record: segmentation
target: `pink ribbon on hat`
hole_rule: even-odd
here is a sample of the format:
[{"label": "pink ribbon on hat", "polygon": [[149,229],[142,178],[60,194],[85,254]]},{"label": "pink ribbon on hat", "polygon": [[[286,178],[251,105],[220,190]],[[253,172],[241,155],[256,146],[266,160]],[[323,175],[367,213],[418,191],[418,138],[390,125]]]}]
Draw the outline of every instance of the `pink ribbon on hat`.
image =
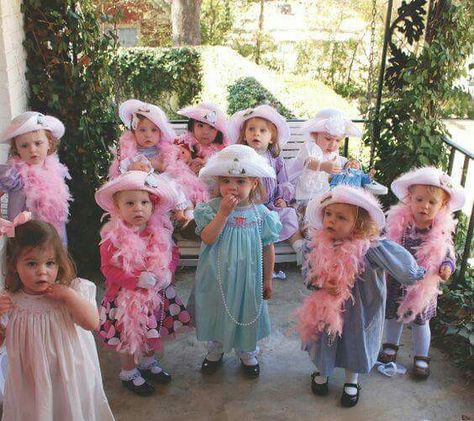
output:
[{"label": "pink ribbon on hat", "polygon": [[15,227],[24,224],[32,219],[32,213],[27,211],[23,211],[15,217],[13,221],[9,221],[0,217],[0,235],[7,235],[7,237],[11,238],[15,236]]}]

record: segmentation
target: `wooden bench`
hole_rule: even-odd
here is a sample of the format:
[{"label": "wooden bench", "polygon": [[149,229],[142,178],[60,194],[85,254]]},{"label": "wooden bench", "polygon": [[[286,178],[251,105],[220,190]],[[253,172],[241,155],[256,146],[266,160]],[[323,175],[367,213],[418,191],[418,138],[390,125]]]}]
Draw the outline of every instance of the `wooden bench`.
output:
[{"label": "wooden bench", "polygon": [[[295,158],[304,140],[304,135],[300,133],[301,125],[306,120],[288,120],[291,136],[289,140],[282,150],[281,154],[286,159]],[[201,243],[197,241],[191,241],[178,237],[178,245],[180,249],[180,266],[197,266]],[[291,262],[296,262],[296,256],[294,250],[287,241],[275,244],[276,263]],[[179,135],[186,131],[187,125],[186,121],[172,121],[172,126]],[[347,154],[347,142],[344,150]]]}]

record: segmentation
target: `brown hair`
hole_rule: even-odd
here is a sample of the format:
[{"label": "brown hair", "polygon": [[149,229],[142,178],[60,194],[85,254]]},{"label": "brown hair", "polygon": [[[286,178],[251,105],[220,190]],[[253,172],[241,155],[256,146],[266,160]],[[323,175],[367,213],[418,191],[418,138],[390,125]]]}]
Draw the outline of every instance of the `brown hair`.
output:
[{"label": "brown hair", "polygon": [[[194,131],[194,125],[198,122],[209,125],[214,128],[216,128],[207,123],[203,122],[193,119],[189,119],[187,125],[187,130],[190,132],[194,134],[193,129]],[[217,134],[214,140],[213,139],[213,143],[223,144],[223,134],[220,130],[216,129],[217,130]]]},{"label": "brown hair", "polygon": [[278,139],[278,131],[276,125],[270,121],[262,117],[253,117],[245,120],[243,125],[240,131],[239,137],[237,143],[238,144],[249,145],[245,139],[245,132],[249,121],[254,118],[256,119],[260,119],[265,121],[271,133],[271,139],[272,143],[269,146],[269,150],[273,158],[279,157],[280,153],[280,147]]},{"label": "brown hair", "polygon": [[[59,144],[59,139],[55,138],[49,130],[40,129],[38,130],[33,131],[35,132],[44,131],[48,140],[49,144],[48,151],[48,155],[50,155],[56,152]],[[10,142],[10,149],[9,156],[14,157],[19,157],[19,154],[16,145],[16,140],[18,136],[13,138],[12,138]]]},{"label": "brown hair", "polygon": [[[257,179],[257,184],[255,188],[251,190],[249,196],[249,200],[251,203],[258,204],[264,203],[267,199],[267,193],[265,188],[260,178],[254,177],[247,177],[253,179]],[[212,197],[220,197],[219,186],[218,187],[219,178],[223,176],[216,177],[216,186],[212,189],[211,194]]]},{"label": "brown hair", "polygon": [[408,191],[413,194],[413,188],[417,186],[421,186],[426,188],[428,192],[429,193],[442,201],[444,207],[445,206],[447,205],[450,199],[450,197],[449,193],[445,191],[445,190],[439,187],[431,185],[417,184],[416,184],[408,186]]},{"label": "brown hair", "polygon": [[377,238],[380,233],[380,229],[376,223],[371,217],[368,211],[361,207],[356,206],[357,210],[356,219],[352,234],[354,239],[367,239],[371,240]]},{"label": "brown hair", "polygon": [[6,268],[5,287],[8,291],[15,292],[21,288],[21,283],[16,268],[16,264],[21,255],[34,248],[41,248],[52,247],[55,253],[56,261],[59,269],[56,282],[65,285],[69,285],[76,276],[76,269],[74,263],[69,255],[60,238],[55,228],[50,224],[46,222],[38,220],[32,220],[15,227],[15,236],[7,239],[6,250]]}]

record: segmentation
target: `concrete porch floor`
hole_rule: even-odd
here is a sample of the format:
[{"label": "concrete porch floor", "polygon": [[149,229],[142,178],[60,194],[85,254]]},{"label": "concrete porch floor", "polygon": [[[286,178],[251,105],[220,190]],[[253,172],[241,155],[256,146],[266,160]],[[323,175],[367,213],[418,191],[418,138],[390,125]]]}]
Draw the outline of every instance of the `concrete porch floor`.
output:
[{"label": "concrete porch floor", "polygon": [[[181,334],[173,341],[166,342],[164,354],[160,359],[162,365],[174,378],[168,386],[157,386],[157,393],[151,397],[141,398],[124,389],[118,379],[119,367],[118,359],[114,353],[99,347],[99,352],[105,389],[114,415],[118,421],[159,420],[290,420],[405,420],[474,420],[474,385],[466,385],[459,370],[451,365],[437,348],[432,349],[432,376],[425,382],[414,381],[409,374],[388,378],[374,370],[368,375],[359,376],[362,387],[360,401],[356,407],[349,409],[341,407],[339,401],[344,380],[344,371],[339,369],[330,381],[330,394],[326,397],[317,397],[310,391],[310,374],[314,368],[306,353],[301,351],[298,336],[294,329],[293,311],[301,302],[306,290],[302,285],[302,279],[298,270],[292,266],[285,268],[288,279],[284,281],[274,280],[274,298],[268,303],[272,322],[272,335],[260,344],[261,353],[259,357],[261,372],[260,378],[252,380],[243,377],[235,354],[226,354],[222,368],[212,376],[205,376],[200,373],[200,366],[205,353],[205,344],[197,341],[193,332]],[[188,268],[178,272],[176,287],[186,303],[194,278],[194,269]],[[412,364],[410,331],[405,329],[402,346],[399,355],[399,362],[410,369]]]}]

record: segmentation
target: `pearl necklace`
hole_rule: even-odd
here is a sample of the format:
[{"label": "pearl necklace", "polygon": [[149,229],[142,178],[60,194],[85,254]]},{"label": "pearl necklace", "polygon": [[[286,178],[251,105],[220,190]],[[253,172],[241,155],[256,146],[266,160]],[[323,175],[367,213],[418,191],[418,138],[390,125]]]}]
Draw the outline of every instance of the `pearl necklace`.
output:
[{"label": "pearl necklace", "polygon": [[261,270],[260,283],[261,281],[261,296],[258,310],[256,316],[251,321],[247,322],[243,322],[239,321],[234,317],[229,308],[225,298],[225,294],[223,288],[221,272],[221,264],[222,244],[221,240],[222,236],[222,232],[219,237],[219,241],[217,255],[217,280],[221,296],[221,299],[226,313],[235,325],[247,327],[252,325],[257,322],[260,317],[264,301],[263,298],[263,260],[262,256],[263,252],[263,246],[261,236],[261,228],[262,220],[259,213],[256,208],[257,207],[252,203],[252,207],[257,219],[259,246],[260,251],[258,264]]}]

